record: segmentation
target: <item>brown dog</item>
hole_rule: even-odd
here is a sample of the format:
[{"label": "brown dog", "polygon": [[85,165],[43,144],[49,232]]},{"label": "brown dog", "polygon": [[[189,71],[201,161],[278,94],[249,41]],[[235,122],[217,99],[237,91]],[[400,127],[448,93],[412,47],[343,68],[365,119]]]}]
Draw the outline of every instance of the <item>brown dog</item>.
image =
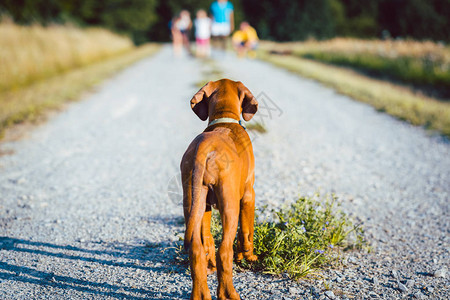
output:
[{"label": "brown dog", "polygon": [[181,166],[183,189],[183,204],[186,228],[185,235],[185,248],[189,250],[189,256],[193,286],[191,299],[212,299],[207,284],[207,274],[216,271],[215,245],[210,231],[211,213],[211,206],[219,209],[223,230],[223,237],[217,257],[218,288],[217,293],[218,299],[240,299],[232,283],[233,245],[239,221],[240,225],[238,236],[238,260],[245,258],[251,262],[258,259],[253,253],[253,242],[255,195],[253,188],[254,180],[254,157],[250,139],[246,131],[239,123],[241,112],[244,120],[249,121],[257,111],[258,103],[249,90],[240,82],[223,79],[215,82],[210,82],[200,89],[190,101],[193,111],[203,120],[209,119],[209,125],[202,134],[198,135],[189,146],[182,159]]}]

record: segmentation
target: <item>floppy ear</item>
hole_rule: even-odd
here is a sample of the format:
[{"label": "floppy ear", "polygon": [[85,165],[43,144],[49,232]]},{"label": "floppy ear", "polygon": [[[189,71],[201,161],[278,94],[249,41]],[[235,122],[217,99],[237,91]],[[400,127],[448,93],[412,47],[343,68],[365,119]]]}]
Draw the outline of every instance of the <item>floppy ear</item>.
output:
[{"label": "floppy ear", "polygon": [[210,91],[212,82],[210,81],[201,88],[193,97],[190,101],[191,107],[195,114],[203,121],[204,121],[208,118],[209,100],[208,102],[210,94],[211,95]]},{"label": "floppy ear", "polygon": [[242,105],[242,115],[244,120],[247,121],[251,120],[254,114],[257,112],[258,108],[258,103],[256,99],[246,86],[245,87],[241,82],[239,85],[239,95]]}]

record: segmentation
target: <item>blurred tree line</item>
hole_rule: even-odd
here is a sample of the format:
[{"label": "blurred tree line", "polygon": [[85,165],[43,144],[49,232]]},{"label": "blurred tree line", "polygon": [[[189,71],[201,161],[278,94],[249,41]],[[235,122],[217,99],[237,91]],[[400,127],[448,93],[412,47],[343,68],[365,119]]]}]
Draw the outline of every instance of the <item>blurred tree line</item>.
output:
[{"label": "blurred tree line", "polygon": [[266,39],[283,41],[300,40],[311,38],[323,39],[338,36],[348,36],[362,38],[378,38],[390,36],[394,37],[410,37],[418,39],[428,39],[450,41],[450,0],[280,0],[276,1],[270,0],[242,0],[243,9],[247,19],[256,26],[262,38]]},{"label": "blurred tree line", "polygon": [[[363,38],[382,37],[410,37],[418,39],[450,40],[450,0],[305,0],[231,0],[235,7],[236,24],[245,19],[255,26],[261,38],[281,41],[302,40],[309,38],[323,39],[338,36],[350,36]],[[213,0],[74,0],[0,0],[0,14],[11,16],[15,21],[22,24],[39,23],[45,24],[60,23],[72,23],[82,26],[103,26],[120,33],[129,34],[137,44],[150,40],[157,41],[167,41],[170,37],[169,22],[182,8],[191,11],[193,19],[198,8],[208,9]]]}]

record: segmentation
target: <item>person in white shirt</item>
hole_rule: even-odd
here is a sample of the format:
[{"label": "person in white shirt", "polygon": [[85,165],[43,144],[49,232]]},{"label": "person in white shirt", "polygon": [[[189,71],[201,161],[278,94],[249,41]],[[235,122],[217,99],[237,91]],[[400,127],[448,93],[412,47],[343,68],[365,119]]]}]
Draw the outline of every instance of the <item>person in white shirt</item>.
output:
[{"label": "person in white shirt", "polygon": [[197,12],[197,16],[194,22],[195,27],[196,47],[196,55],[199,57],[210,57],[210,48],[211,26],[211,19],[207,15],[206,10],[200,10]]}]

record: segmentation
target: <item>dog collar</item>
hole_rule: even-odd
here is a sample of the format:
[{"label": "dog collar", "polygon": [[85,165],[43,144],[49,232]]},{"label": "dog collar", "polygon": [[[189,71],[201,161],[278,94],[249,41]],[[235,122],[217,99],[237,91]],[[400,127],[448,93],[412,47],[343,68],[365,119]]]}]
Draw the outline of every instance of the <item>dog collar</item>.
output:
[{"label": "dog collar", "polygon": [[209,121],[208,127],[211,126],[215,124],[222,123],[235,123],[241,125],[245,130],[246,128],[241,120],[238,121],[238,120],[231,118],[219,118],[214,120],[210,122]]}]

